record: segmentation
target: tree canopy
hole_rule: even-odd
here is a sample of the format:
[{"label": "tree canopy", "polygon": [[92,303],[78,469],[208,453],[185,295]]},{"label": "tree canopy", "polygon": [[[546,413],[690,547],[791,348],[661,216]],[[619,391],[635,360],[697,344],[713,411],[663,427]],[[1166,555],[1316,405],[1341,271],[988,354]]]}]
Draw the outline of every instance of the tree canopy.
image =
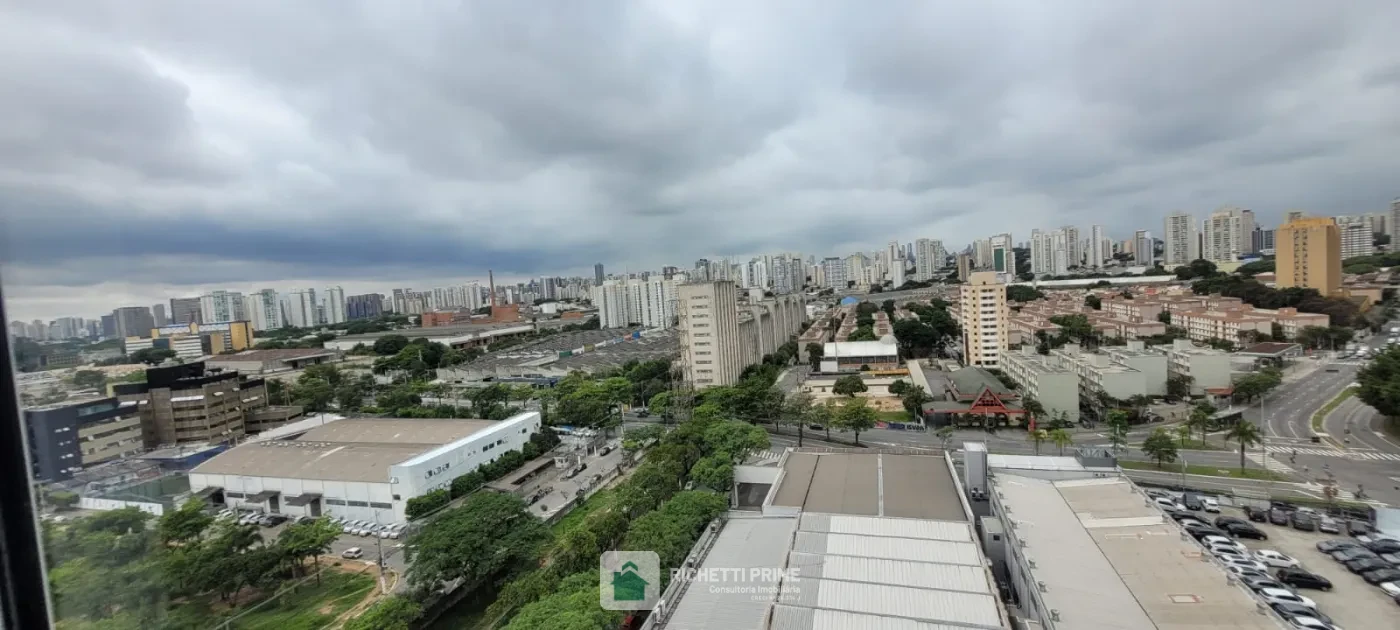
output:
[{"label": "tree canopy", "polygon": [[1392,345],[1380,353],[1369,363],[1358,372],[1357,379],[1358,386],[1357,397],[1393,422],[1400,418],[1400,346]]}]

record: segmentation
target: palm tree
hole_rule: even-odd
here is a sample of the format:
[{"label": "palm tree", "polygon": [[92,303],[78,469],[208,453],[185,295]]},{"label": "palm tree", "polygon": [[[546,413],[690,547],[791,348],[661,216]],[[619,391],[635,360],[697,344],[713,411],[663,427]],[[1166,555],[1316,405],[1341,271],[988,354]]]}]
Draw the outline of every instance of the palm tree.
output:
[{"label": "palm tree", "polygon": [[1028,439],[1034,443],[1035,455],[1039,456],[1040,452],[1041,444],[1049,438],[1049,435],[1047,431],[1043,429],[1037,429],[1037,430],[1029,432]]},{"label": "palm tree", "polygon": [[1049,439],[1059,448],[1059,455],[1063,456],[1064,448],[1073,444],[1073,439],[1069,431],[1063,428],[1057,428],[1049,432]]},{"label": "palm tree", "polygon": [[1208,431],[1210,427],[1210,420],[1214,413],[1214,408],[1208,403],[1203,402],[1193,406],[1186,421],[1187,425],[1195,429],[1199,429],[1201,433],[1201,437],[1202,445],[1205,446]]},{"label": "palm tree", "polygon": [[1241,419],[1227,431],[1225,435],[1226,442],[1233,440],[1238,442],[1240,446],[1240,471],[1244,471],[1246,464],[1246,452],[1249,447],[1260,443],[1262,435],[1257,425]]},{"label": "palm tree", "polygon": [[1180,440],[1181,447],[1185,448],[1188,441],[1192,435],[1193,431],[1192,427],[1189,423],[1185,423],[1178,426],[1175,431]]},{"label": "palm tree", "polygon": [[1109,438],[1115,455],[1118,453],[1121,447],[1127,444],[1127,436],[1129,423],[1128,419],[1129,415],[1126,411],[1119,409],[1113,409],[1108,412],[1106,423],[1109,429]]}]

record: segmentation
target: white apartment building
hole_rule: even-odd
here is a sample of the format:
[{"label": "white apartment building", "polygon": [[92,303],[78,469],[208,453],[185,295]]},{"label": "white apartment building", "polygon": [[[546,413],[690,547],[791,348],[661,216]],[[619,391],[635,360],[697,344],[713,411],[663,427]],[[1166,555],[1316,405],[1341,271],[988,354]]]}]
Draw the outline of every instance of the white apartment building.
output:
[{"label": "white apartment building", "polygon": [[1135,232],[1134,240],[1135,242],[1135,250],[1134,254],[1137,264],[1150,267],[1155,265],[1155,245],[1154,240],[1149,231],[1143,230],[1139,230]]},{"label": "white apartment building", "polygon": [[624,328],[628,326],[630,314],[628,310],[627,288],[620,282],[616,280],[607,280],[600,286],[593,287],[591,301],[598,310],[599,323],[601,328]]},{"label": "white apartment building", "polygon": [[1077,242],[1070,240],[1068,231],[1064,229],[1054,231],[1051,235],[1050,242],[1051,255],[1050,262],[1050,273],[1054,275],[1065,275],[1069,273],[1069,269],[1075,259],[1073,257]]},{"label": "white apartment building", "polygon": [[1019,385],[1023,394],[1034,397],[1044,407],[1048,417],[1037,419],[1038,423],[1063,415],[1068,421],[1075,423],[1079,422],[1079,391],[1077,374],[1052,357],[1038,354],[1033,344],[1025,344],[1019,350],[1009,350],[1003,358],[1001,369]]},{"label": "white apartment building", "polygon": [[1358,215],[1345,216],[1338,216],[1335,220],[1341,235],[1341,256],[1343,260],[1354,257],[1368,255],[1373,252],[1373,236],[1370,222],[1366,217]]},{"label": "white apartment building", "polygon": [[1039,276],[1053,273],[1053,250],[1051,234],[1035,229],[1031,232],[1030,248],[1031,270],[1034,275]]},{"label": "white apartment building", "polygon": [[637,323],[649,328],[670,328],[673,324],[678,298],[675,281],[658,278],[654,278],[647,280],[631,280],[627,283],[625,293],[629,323]]},{"label": "white apartment building", "polygon": [[854,281],[858,284],[867,283],[868,274],[866,270],[869,266],[868,258],[862,253],[856,253],[849,256],[845,259],[845,277],[848,283]]},{"label": "white apartment building", "polygon": [[820,266],[823,277],[821,286],[828,288],[842,289],[846,288],[847,281],[846,270],[846,264],[841,258],[835,257],[825,257]]},{"label": "white apartment building", "polygon": [[996,272],[973,272],[966,283],[960,286],[960,311],[963,340],[964,361],[966,365],[982,367],[997,367],[1008,346],[1008,328],[1009,310],[1006,298],[1006,286],[1000,283]]},{"label": "white apartment building", "polygon": [[282,295],[282,302],[284,313],[285,324],[296,327],[312,327],[319,324],[319,309],[314,288],[300,291],[295,291]]},{"label": "white apartment building", "polygon": [[244,302],[244,296],[238,292],[216,290],[200,297],[200,304],[202,321],[206,323],[241,321],[247,319]]},{"label": "white apartment building", "polygon": [[744,359],[745,352],[739,333],[738,288],[731,281],[713,281],[679,286],[679,320],[681,335],[682,361],[687,380],[696,390],[735,384],[745,366]]},{"label": "white apartment building", "polygon": [[323,300],[321,304],[321,312],[323,316],[322,324],[338,324],[346,321],[346,303],[343,289],[339,286],[334,286],[326,289],[323,295]]},{"label": "white apartment building", "polygon": [[1239,259],[1241,254],[1249,253],[1253,244],[1254,215],[1251,210],[1232,207],[1224,207],[1213,212],[1203,224],[1203,250],[1201,257],[1214,262],[1233,262]]},{"label": "white apartment building", "polygon": [[1272,319],[1238,311],[1172,310],[1172,325],[1186,329],[1189,339],[1202,342],[1212,339],[1223,340],[1239,344],[1242,334],[1252,331],[1264,337],[1270,337],[1272,333]]},{"label": "white apartment building", "polygon": [[1090,240],[1088,253],[1087,266],[1092,269],[1101,269],[1104,261],[1111,256],[1104,246],[1107,240],[1104,233],[1104,227],[1101,225],[1092,225],[1090,231]]},{"label": "white apartment building", "polygon": [[1174,213],[1167,216],[1164,220],[1164,261],[1166,265],[1183,265],[1200,258],[1199,245],[1196,224],[1192,215],[1184,213]]},{"label": "white apartment building", "polygon": [[1168,376],[1184,376],[1191,379],[1190,394],[1201,395],[1208,388],[1226,388],[1232,386],[1230,353],[1206,346],[1198,346],[1189,340],[1176,339],[1166,351]]},{"label": "white apartment building", "polygon": [[276,289],[263,289],[248,296],[247,308],[254,331],[265,331],[278,329],[284,326],[281,303]]},{"label": "white apartment building", "polygon": [[1400,247],[1400,197],[1391,202],[1390,209],[1385,221],[1386,232],[1392,239],[1390,247],[1391,251],[1397,251],[1397,247]]},{"label": "white apartment building", "polygon": [[989,240],[992,251],[991,270],[1001,273],[1015,275],[1016,259],[1011,235],[1007,233],[992,236]]},{"label": "white apartment building", "polygon": [[947,257],[947,253],[941,241],[932,239],[917,239],[914,244],[916,272],[915,279],[922,282],[930,280],[935,276],[935,272],[943,267]]},{"label": "white apartment building", "polygon": [[1167,357],[1161,353],[1147,350],[1142,341],[1129,341],[1126,348],[1113,347],[1097,353],[1085,352],[1076,344],[1069,344],[1050,351],[1050,356],[1060,361],[1063,366],[1077,375],[1080,395],[1086,397],[1096,397],[1098,392],[1103,392],[1116,399],[1123,400],[1139,395],[1152,396],[1165,394],[1167,371]]},{"label": "white apartment building", "polygon": [[1077,267],[1082,265],[1085,254],[1083,244],[1080,237],[1080,232],[1078,228],[1073,226],[1064,226],[1059,231],[1063,234],[1066,263],[1066,268],[1071,267]]}]

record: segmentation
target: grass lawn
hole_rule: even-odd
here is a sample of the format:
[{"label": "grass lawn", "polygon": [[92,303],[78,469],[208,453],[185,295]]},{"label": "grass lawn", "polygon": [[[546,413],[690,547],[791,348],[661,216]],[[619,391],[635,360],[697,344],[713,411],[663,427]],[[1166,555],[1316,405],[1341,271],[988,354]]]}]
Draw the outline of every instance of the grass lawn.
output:
[{"label": "grass lawn", "polygon": [[1326,417],[1338,406],[1345,400],[1354,396],[1356,392],[1356,388],[1348,387],[1340,393],[1325,405],[1312,415],[1311,425],[1314,432],[1322,433],[1322,424]]},{"label": "grass lawn", "polygon": [[[1246,468],[1242,471],[1237,467],[1224,468],[1216,466],[1205,466],[1188,464],[1184,474],[1262,480],[1288,481],[1288,477],[1274,472],[1256,468]],[[1178,463],[1168,463],[1159,468],[1155,462],[1127,461],[1119,460],[1119,465],[1125,469],[1146,470],[1170,473],[1182,473],[1182,466]]]},{"label": "grass lawn", "polygon": [[561,535],[581,522],[588,514],[599,508],[610,504],[614,493],[613,489],[602,489],[587,499],[551,526],[551,530],[556,536]]},{"label": "grass lawn", "polygon": [[[316,630],[326,627],[339,615],[361,601],[376,584],[374,578],[365,574],[352,574],[329,568],[322,575],[322,583],[318,587],[313,579],[295,592],[288,592],[275,601],[268,601],[267,597],[241,604],[234,612],[238,617],[230,627],[242,630]],[[191,627],[217,627],[228,615],[215,616],[210,610],[207,602],[201,601],[176,606],[169,612],[172,619],[200,621]]]},{"label": "grass lawn", "polygon": [[877,421],[889,423],[912,423],[908,412],[902,411],[877,411]]},{"label": "grass lawn", "polygon": [[1189,439],[1183,444],[1179,438],[1176,441],[1179,449],[1184,450],[1205,450],[1212,451],[1227,450],[1227,447],[1198,439]]}]

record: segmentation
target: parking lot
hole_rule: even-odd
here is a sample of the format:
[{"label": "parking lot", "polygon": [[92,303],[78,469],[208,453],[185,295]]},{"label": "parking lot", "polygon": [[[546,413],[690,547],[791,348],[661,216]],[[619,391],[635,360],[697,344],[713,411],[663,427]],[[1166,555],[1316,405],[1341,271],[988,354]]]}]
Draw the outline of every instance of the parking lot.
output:
[{"label": "parking lot", "polygon": [[[1347,630],[1378,628],[1400,628],[1400,606],[1376,586],[1366,583],[1361,576],[1352,573],[1343,565],[1317,550],[1315,546],[1320,541],[1348,537],[1344,534],[1329,534],[1296,530],[1292,528],[1264,523],[1253,524],[1268,535],[1269,540],[1239,540],[1251,550],[1272,549],[1297,559],[1305,570],[1325,577],[1333,583],[1333,590],[1298,589],[1299,594],[1314,600],[1320,611],[1330,616],[1336,624]],[[1222,514],[1245,518],[1239,509],[1222,508]]]}]

